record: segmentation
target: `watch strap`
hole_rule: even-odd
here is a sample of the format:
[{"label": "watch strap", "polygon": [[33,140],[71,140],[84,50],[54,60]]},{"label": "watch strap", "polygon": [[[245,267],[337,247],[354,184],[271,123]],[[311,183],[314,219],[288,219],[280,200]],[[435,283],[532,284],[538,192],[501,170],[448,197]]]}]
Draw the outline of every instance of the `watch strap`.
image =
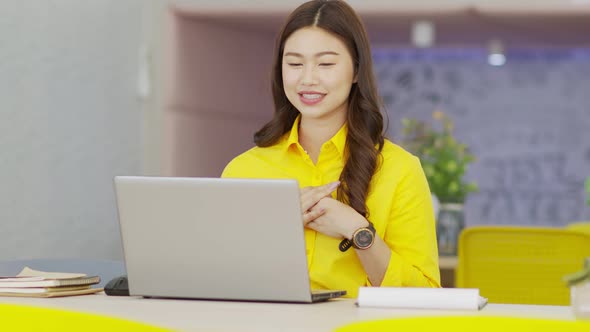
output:
[{"label": "watch strap", "polygon": [[345,238],[340,242],[339,246],[339,250],[342,252],[345,252],[352,247],[352,241],[346,238]]}]

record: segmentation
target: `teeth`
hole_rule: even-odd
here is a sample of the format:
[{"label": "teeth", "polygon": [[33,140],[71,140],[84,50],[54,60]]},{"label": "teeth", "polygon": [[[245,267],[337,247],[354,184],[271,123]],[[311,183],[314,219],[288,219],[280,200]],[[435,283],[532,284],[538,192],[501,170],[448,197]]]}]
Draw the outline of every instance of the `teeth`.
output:
[{"label": "teeth", "polygon": [[322,94],[303,94],[303,97],[307,99],[318,99],[322,97]]}]

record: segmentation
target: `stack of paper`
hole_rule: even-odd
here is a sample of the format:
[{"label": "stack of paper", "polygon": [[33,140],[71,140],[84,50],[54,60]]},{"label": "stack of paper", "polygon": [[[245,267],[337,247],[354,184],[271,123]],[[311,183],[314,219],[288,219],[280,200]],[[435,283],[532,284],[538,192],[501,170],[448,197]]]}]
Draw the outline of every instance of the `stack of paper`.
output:
[{"label": "stack of paper", "polygon": [[361,307],[382,307],[399,308],[432,309],[467,310],[478,310],[484,307],[488,300],[479,295],[479,289],[441,288],[419,288],[397,287],[360,287],[357,301],[357,305]]},{"label": "stack of paper", "polygon": [[55,297],[76,295],[96,293],[102,291],[102,288],[91,288],[91,285],[100,283],[100,277],[96,276],[86,276],[85,274],[48,272],[38,271],[25,267],[17,276],[7,277],[0,277],[0,296],[14,296],[37,297]]}]

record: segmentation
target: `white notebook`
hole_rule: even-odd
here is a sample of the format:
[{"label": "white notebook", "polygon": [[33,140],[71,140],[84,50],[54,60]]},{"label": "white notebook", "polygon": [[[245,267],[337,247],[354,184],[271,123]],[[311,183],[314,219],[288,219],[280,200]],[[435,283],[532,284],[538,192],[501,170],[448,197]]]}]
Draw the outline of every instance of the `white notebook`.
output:
[{"label": "white notebook", "polygon": [[487,299],[479,295],[479,289],[445,288],[420,288],[398,287],[360,287],[356,304],[360,307],[408,308],[417,309],[469,310],[479,310],[487,304]]}]

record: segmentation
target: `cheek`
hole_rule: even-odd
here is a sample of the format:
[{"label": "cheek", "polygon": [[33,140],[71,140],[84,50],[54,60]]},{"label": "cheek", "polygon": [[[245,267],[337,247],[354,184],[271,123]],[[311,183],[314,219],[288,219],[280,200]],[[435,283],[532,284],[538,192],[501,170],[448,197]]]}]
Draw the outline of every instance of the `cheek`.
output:
[{"label": "cheek", "polygon": [[299,75],[297,71],[292,70],[283,68],[283,84],[285,87],[297,85]]},{"label": "cheek", "polygon": [[336,90],[341,89],[346,89],[352,82],[351,76],[346,73],[340,72],[334,72],[324,76],[321,81],[324,86],[328,88]]}]

